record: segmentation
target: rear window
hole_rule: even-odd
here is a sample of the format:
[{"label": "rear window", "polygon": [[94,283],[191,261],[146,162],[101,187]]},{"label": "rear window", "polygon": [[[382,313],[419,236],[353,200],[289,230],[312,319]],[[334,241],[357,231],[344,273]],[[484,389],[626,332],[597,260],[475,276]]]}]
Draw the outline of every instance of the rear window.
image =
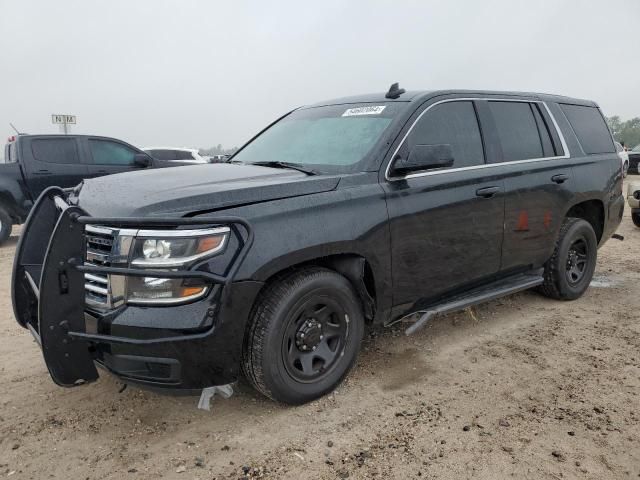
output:
[{"label": "rear window", "polygon": [[615,152],[615,148],[613,142],[610,132],[600,111],[594,107],[582,106],[566,104],[560,104],[562,109],[573,129],[585,153],[590,154],[608,153]]},{"label": "rear window", "polygon": [[[545,150],[550,151],[550,140],[546,128],[539,128],[531,103],[525,102],[506,102],[490,101],[489,106],[492,113],[502,148],[504,161],[514,161],[541,158],[552,155],[545,155]],[[541,130],[543,134],[541,139]]]},{"label": "rear window", "polygon": [[31,148],[34,159],[41,162],[61,164],[77,164],[79,162],[76,144],[76,140],[72,138],[45,138],[41,139],[33,139],[31,143]]}]

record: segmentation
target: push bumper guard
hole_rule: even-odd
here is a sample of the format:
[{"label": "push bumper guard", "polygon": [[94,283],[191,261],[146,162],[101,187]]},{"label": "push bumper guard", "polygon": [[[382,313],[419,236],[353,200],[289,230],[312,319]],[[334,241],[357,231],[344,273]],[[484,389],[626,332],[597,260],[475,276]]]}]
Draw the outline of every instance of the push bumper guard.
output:
[{"label": "push bumper guard", "polygon": [[[88,216],[81,208],[67,204],[65,191],[57,187],[51,187],[43,192],[35,204],[23,228],[14,261],[12,280],[12,300],[15,318],[22,327],[29,329],[41,348],[50,374],[56,384],[67,387],[94,381],[99,377],[95,365],[95,345],[99,343],[116,344],[146,345],[197,340],[212,334],[215,325],[197,333],[151,338],[134,338],[86,332],[85,324],[85,273],[110,274],[132,276],[149,276],[151,271],[156,278],[194,278],[222,286],[220,304],[224,302],[231,283],[253,242],[253,232],[247,221],[237,217],[178,218],[99,218]],[[224,276],[199,269],[207,260],[192,266],[189,270],[165,271],[90,265],[85,265],[85,228],[88,224],[114,227],[167,228],[189,226],[228,226],[238,240],[238,247]]]}]

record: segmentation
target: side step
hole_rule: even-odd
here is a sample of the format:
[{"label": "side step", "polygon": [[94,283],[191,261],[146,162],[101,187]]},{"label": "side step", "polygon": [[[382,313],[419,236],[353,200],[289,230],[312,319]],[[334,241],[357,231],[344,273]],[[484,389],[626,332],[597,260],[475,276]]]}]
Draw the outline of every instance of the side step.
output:
[{"label": "side step", "polygon": [[521,291],[535,287],[542,284],[544,280],[542,275],[532,274],[520,274],[496,282],[492,284],[473,290],[464,293],[449,299],[442,303],[435,304],[428,309],[415,312],[423,314],[416,322],[406,329],[405,334],[410,335],[416,332],[422,328],[437,314],[444,314],[465,309],[469,307]]}]

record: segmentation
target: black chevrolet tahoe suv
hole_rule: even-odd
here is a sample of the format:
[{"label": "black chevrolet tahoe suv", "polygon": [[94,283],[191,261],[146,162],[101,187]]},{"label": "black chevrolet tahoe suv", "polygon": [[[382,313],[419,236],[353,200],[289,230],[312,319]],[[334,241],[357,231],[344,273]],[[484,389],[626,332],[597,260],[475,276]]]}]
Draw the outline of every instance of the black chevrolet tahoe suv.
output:
[{"label": "black chevrolet tahoe suv", "polygon": [[128,173],[89,180],[71,190],[51,188],[42,193],[27,222],[15,256],[12,292],[16,320],[39,341],[51,376],[58,385],[72,386],[97,380],[97,365],[130,383],[158,389],[191,392],[236,381],[242,372],[263,395],[291,405],[310,401],[334,389],[354,365],[366,325],[407,321],[410,334],[434,316],[529,288],[556,299],[574,300],[587,290],[596,265],[597,249],[615,232],[623,214],[622,171],[611,134],[597,105],[591,101],[543,94],[476,91],[407,92],[394,86],[386,93],[338,99],[296,109],[265,128],[225,163],[196,167]]},{"label": "black chevrolet tahoe suv", "polygon": [[6,241],[10,234],[13,224],[23,224],[35,200],[48,186],[72,187],[80,183],[83,179],[146,168],[172,166],[176,166],[176,162],[164,162],[153,159],[146,153],[131,145],[115,138],[84,135],[28,135],[20,134],[10,137],[4,149],[4,162],[0,156],[0,244]]}]

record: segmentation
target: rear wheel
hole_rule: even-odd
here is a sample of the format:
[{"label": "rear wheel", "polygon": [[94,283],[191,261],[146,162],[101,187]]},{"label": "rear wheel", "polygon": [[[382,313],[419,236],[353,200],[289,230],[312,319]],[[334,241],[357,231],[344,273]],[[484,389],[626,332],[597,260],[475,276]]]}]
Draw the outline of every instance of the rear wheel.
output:
[{"label": "rear wheel", "polygon": [[347,279],[333,271],[317,267],[294,272],[280,278],[266,288],[257,303],[247,335],[243,356],[243,367],[245,375],[258,391],[275,400],[291,404],[301,404],[315,399],[333,390],[351,369],[357,357],[364,330],[364,321],[361,305],[356,293]]},{"label": "rear wheel", "polygon": [[632,220],[635,226],[640,228],[640,212],[632,212]]},{"label": "rear wheel", "polygon": [[552,257],[546,263],[544,273],[544,282],[540,288],[541,293],[552,298],[566,300],[578,299],[587,289],[591,281],[595,269],[597,258],[597,241],[595,233],[590,223],[582,219],[576,218],[566,218],[562,224]]},{"label": "rear wheel", "polygon": [[13,222],[11,218],[5,210],[0,206],[0,246],[9,238],[12,228]]}]

